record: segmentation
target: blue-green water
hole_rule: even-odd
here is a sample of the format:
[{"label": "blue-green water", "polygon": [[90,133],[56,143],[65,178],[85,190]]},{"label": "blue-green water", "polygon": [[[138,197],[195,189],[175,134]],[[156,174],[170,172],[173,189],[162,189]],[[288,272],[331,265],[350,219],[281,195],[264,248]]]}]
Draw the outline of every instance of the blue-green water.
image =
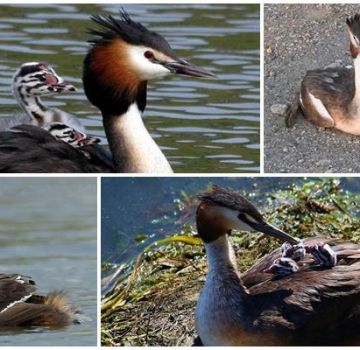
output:
[{"label": "blue-green water", "polygon": [[43,294],[53,290],[65,290],[72,304],[78,306],[88,320],[79,325],[72,325],[62,330],[51,330],[36,328],[25,331],[0,331],[0,344],[8,346],[21,346],[28,345],[35,346],[96,345],[97,337],[97,273],[96,244],[97,240],[96,213],[96,179],[90,178],[0,178],[0,273],[18,273],[33,277],[37,284],[39,293]]},{"label": "blue-green water", "polygon": [[[123,7],[137,20],[166,37],[179,56],[208,69],[217,75],[217,79],[211,80],[176,77],[151,83],[149,88],[147,109],[144,116],[144,121],[151,134],[163,150],[176,172],[230,173],[235,172],[259,172],[260,147],[259,56],[260,28],[259,5],[233,4],[127,4]],[[81,87],[82,62],[88,47],[86,40],[90,38],[86,32],[92,25],[89,19],[90,15],[104,13],[118,14],[121,5],[115,4],[24,4],[0,5],[0,118],[15,114],[20,112],[12,95],[10,87],[13,74],[22,63],[32,61],[46,61],[55,67],[58,73],[79,88],[78,92],[46,99],[47,103],[74,114],[81,119],[91,134],[101,138],[103,143],[107,144],[100,114],[87,100]]]}]

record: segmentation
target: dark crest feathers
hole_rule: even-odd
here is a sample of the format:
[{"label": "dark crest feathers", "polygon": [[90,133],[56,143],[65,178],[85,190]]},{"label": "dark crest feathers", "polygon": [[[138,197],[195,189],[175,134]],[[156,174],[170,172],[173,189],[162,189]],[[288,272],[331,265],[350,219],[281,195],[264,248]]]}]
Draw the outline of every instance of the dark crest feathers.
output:
[{"label": "dark crest feathers", "polygon": [[241,212],[244,212],[250,215],[259,221],[262,221],[262,216],[253,204],[240,194],[236,192],[231,191],[217,185],[212,184],[211,190],[206,192],[199,193],[196,197],[200,200],[203,200],[231,209]]},{"label": "dark crest feathers", "polygon": [[98,29],[91,29],[87,32],[95,37],[87,41],[95,45],[104,45],[110,42],[114,39],[119,38],[132,45],[143,45],[155,49],[168,55],[169,57],[176,58],[175,54],[166,40],[158,33],[150,31],[140,23],[133,21],[125,10],[121,8],[119,20],[111,15],[95,15],[91,17],[92,21],[96,23],[99,27]]},{"label": "dark crest feathers", "polygon": [[358,13],[353,16],[346,19],[346,22],[349,28],[353,34],[360,38],[360,14]]}]

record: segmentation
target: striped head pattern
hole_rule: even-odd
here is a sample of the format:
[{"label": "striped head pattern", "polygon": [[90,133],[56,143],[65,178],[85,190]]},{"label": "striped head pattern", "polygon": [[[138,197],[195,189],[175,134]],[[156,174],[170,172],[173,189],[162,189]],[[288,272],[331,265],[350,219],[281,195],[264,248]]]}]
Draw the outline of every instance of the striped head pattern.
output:
[{"label": "striped head pattern", "polygon": [[65,82],[55,71],[52,67],[45,63],[33,62],[29,62],[23,64],[16,72],[13,78],[13,92],[23,100],[28,96],[41,96],[52,95],[66,91],[74,91],[76,90],[74,86]]},{"label": "striped head pattern", "polygon": [[100,139],[95,137],[86,135],[86,134],[75,129],[65,124],[61,123],[57,123],[49,123],[43,126],[44,129],[49,131],[50,134],[57,139],[67,143],[75,148],[80,148],[87,145],[91,145],[100,142]]}]

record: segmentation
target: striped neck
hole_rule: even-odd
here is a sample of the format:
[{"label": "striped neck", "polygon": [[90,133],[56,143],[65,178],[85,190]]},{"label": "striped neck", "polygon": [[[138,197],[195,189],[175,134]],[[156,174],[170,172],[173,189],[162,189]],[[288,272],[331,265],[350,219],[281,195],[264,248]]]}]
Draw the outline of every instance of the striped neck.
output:
[{"label": "striped neck", "polygon": [[19,104],[24,111],[31,119],[33,125],[41,126],[47,122],[47,118],[50,110],[46,106],[42,104],[40,97],[29,96],[24,94],[20,92],[16,89],[14,89],[14,93],[17,100]]}]

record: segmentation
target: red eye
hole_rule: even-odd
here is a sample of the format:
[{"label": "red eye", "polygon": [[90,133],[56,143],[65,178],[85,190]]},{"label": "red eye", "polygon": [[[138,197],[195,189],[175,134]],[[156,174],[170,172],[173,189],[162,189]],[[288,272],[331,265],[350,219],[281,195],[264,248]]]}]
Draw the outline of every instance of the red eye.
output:
[{"label": "red eye", "polygon": [[144,53],[144,57],[148,59],[153,59],[154,57],[154,56],[153,52],[149,51],[145,51]]}]

